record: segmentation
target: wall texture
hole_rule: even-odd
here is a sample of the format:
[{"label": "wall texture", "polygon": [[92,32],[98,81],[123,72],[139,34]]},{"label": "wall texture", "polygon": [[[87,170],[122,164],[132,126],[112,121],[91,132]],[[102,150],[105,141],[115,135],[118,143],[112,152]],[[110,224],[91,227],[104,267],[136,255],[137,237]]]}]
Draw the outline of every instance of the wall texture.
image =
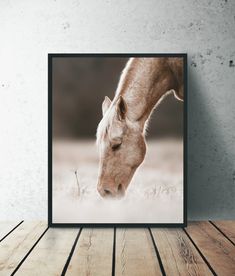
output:
[{"label": "wall texture", "polygon": [[1,129],[0,140],[1,166],[0,181],[0,219],[30,219],[47,217],[47,52],[62,52],[69,53],[76,52],[187,52],[189,56],[188,77],[189,86],[188,91],[188,132],[188,214],[190,219],[235,218],[235,98],[234,94],[235,80],[235,0],[185,0],[145,1],[135,0],[105,1],[99,0],[87,1],[63,0],[47,1],[13,1],[1,0],[0,5],[0,96],[0,121]]}]

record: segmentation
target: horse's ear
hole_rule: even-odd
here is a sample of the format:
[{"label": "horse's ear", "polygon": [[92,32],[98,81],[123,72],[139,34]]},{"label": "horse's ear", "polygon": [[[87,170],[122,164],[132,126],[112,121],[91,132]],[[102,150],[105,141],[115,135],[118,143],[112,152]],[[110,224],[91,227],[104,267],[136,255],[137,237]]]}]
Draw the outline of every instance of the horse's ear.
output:
[{"label": "horse's ear", "polygon": [[111,99],[110,101],[109,97],[105,96],[105,98],[102,104],[102,111],[103,117],[104,115],[108,109],[111,103]]},{"label": "horse's ear", "polygon": [[184,101],[183,89],[181,89],[178,91],[173,90],[175,98],[181,101]]},{"label": "horse's ear", "polygon": [[125,117],[127,110],[127,106],[125,101],[122,96],[120,96],[117,103],[117,114],[119,119],[121,120],[125,119]]}]

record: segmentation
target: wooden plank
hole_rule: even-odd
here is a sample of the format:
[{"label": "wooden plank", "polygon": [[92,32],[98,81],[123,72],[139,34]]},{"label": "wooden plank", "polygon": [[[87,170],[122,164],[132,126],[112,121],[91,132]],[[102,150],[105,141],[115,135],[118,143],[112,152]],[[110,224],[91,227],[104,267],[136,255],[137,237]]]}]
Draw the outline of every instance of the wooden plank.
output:
[{"label": "wooden plank", "polygon": [[12,221],[4,221],[0,222],[0,241],[11,231],[20,223],[20,221],[16,222]]},{"label": "wooden plank", "polygon": [[24,222],[18,227],[5,239],[0,243],[0,275],[10,275],[36,242],[45,230],[47,227],[47,223],[43,222]]},{"label": "wooden plank", "polygon": [[157,257],[151,237],[148,229],[147,228],[143,229],[117,229],[116,236],[116,262],[115,269],[116,275],[129,275],[142,276],[149,275],[147,276],[156,275],[162,275],[161,271]]},{"label": "wooden plank", "polygon": [[213,223],[228,237],[234,244],[235,242],[235,221],[229,220],[225,221],[213,221]]},{"label": "wooden plank", "polygon": [[182,229],[155,229],[151,229],[154,239],[155,243],[157,246],[161,259],[166,275],[213,275],[207,265],[202,258],[190,240]]},{"label": "wooden plank", "polygon": [[226,239],[211,223],[204,221],[206,222],[198,222],[190,223],[186,230],[196,245],[212,267],[216,274],[221,275],[235,275],[235,248],[231,242]]},{"label": "wooden plank", "polygon": [[113,243],[113,237],[114,229],[86,229],[86,228],[82,230],[79,238],[72,257],[67,270],[66,275],[99,275],[99,276],[112,274],[112,265]]},{"label": "wooden plank", "polygon": [[71,250],[79,230],[80,229],[70,229],[50,228],[45,234],[27,258],[23,263],[15,275],[29,276],[34,275],[38,276],[45,275],[61,275],[61,271],[62,272]]}]

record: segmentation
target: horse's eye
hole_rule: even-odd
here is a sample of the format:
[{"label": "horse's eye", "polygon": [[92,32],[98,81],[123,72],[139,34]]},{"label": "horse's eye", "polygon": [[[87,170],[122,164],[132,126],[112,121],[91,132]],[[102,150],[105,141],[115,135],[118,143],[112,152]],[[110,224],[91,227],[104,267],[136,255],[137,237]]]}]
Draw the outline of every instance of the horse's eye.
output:
[{"label": "horse's eye", "polygon": [[118,144],[114,145],[111,147],[113,151],[115,151],[119,149],[121,145],[122,144]]}]

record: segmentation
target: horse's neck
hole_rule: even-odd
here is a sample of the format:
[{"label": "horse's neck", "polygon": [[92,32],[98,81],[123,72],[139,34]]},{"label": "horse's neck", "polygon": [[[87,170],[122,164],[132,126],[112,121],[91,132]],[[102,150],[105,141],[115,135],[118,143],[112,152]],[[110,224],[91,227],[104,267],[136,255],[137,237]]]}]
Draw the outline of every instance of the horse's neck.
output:
[{"label": "horse's neck", "polygon": [[127,64],[121,76],[119,84],[116,93],[116,97],[122,95],[127,105],[127,115],[128,119],[134,122],[138,122],[144,127],[145,122],[149,117],[156,104],[157,104],[164,94],[165,94],[170,90],[176,88],[176,82],[174,74],[171,69],[168,62],[167,63],[167,58],[131,58]]}]

